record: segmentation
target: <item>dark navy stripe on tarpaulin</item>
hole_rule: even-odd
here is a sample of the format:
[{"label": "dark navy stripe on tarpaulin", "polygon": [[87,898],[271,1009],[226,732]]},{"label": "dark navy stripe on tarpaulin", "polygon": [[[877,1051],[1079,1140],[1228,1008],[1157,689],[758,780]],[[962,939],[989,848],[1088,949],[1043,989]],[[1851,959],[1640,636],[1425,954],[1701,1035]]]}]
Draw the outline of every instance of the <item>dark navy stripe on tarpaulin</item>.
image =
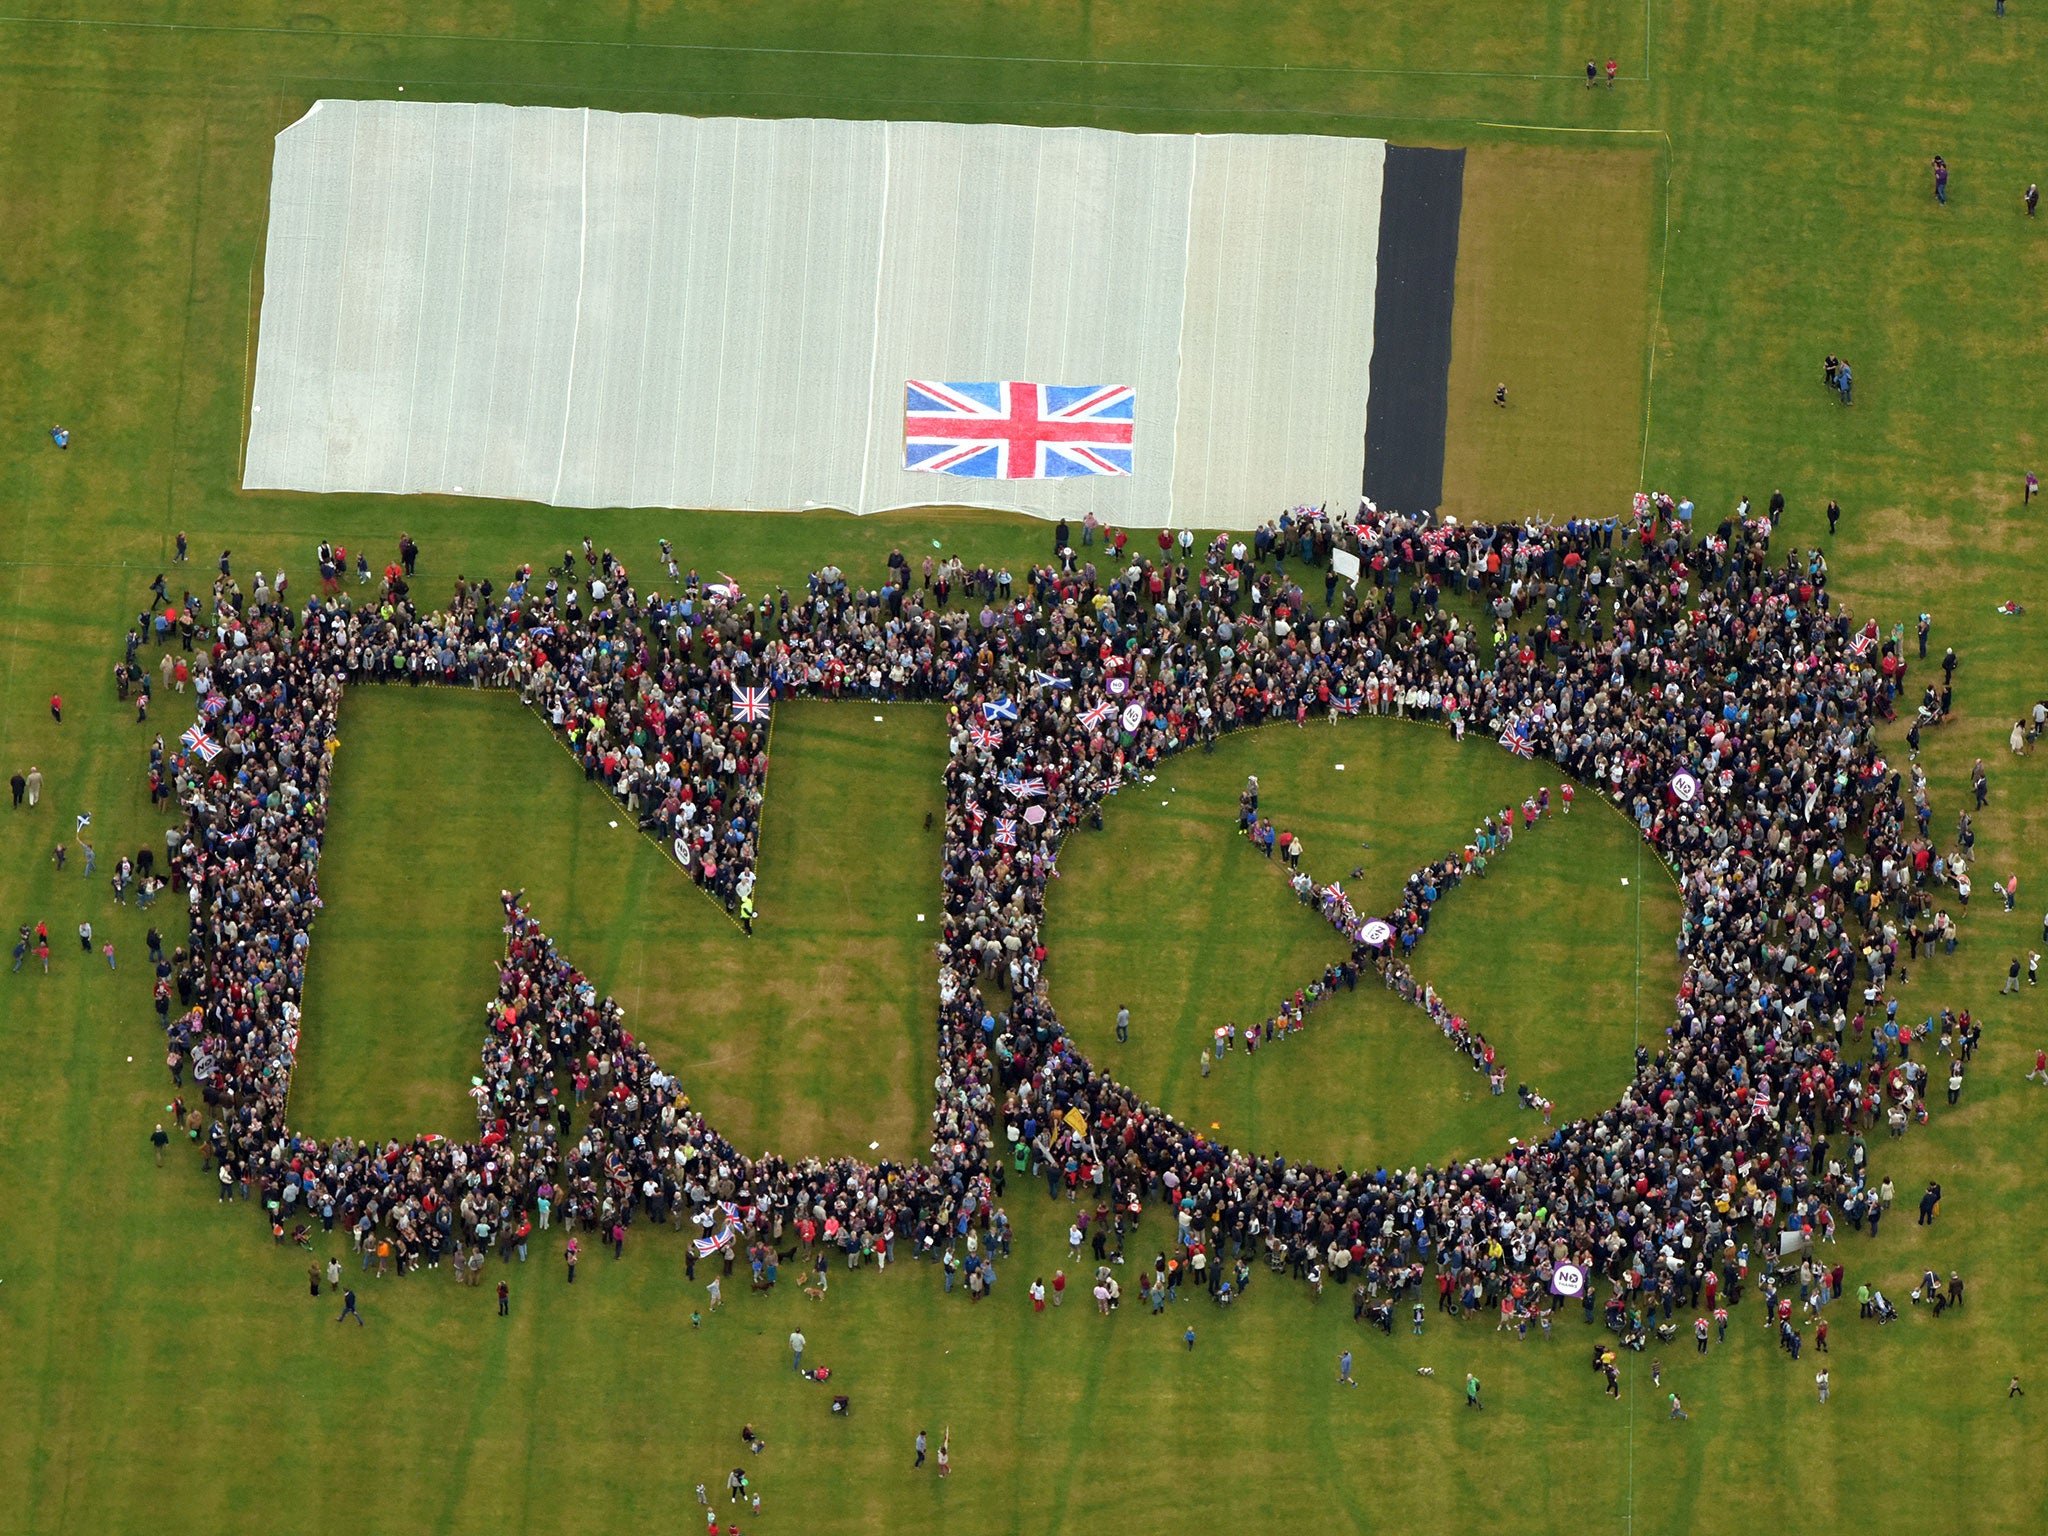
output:
[{"label": "dark navy stripe on tarpaulin", "polygon": [[1465,151],[1388,146],[1386,154],[1363,478],[1364,494],[1383,510],[1407,512],[1436,509],[1442,498],[1454,292]]}]

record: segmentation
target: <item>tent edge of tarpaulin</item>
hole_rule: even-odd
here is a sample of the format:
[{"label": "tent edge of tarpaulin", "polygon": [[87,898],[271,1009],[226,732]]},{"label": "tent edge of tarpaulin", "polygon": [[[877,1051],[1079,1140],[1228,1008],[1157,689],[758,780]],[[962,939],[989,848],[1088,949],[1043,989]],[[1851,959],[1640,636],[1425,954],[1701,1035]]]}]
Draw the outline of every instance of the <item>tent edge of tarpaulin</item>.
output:
[{"label": "tent edge of tarpaulin", "polygon": [[[251,466],[256,457],[256,444],[265,372],[266,339],[273,333],[264,322],[264,310],[279,287],[271,266],[278,253],[273,243],[279,179],[283,171],[283,146],[287,136],[302,128],[332,101],[355,108],[355,100],[346,98],[318,98],[298,117],[273,135],[273,153],[265,194],[263,241],[259,264],[264,287],[249,321],[256,328],[253,342],[249,344],[236,481],[240,491],[305,491],[307,487],[251,481]],[[275,470],[259,469],[257,473],[273,479]],[[325,486],[310,488],[317,493],[325,493]]]},{"label": "tent edge of tarpaulin", "polygon": [[496,107],[509,110],[573,114],[592,112],[614,117],[684,118],[699,122],[796,123],[808,122],[868,126],[884,123],[897,127],[924,126],[947,128],[1012,127],[1051,133],[1084,133],[1130,138],[1188,138],[1326,139],[1350,142],[1368,138],[1388,142],[1378,135],[1325,133],[1301,134],[1232,133],[1207,131],[1149,132],[1102,128],[1084,124],[1038,124],[1019,122],[967,122],[936,118],[892,119],[726,114],[699,116],[692,113],[624,111],[595,107],[570,107],[483,100],[400,100],[395,96],[326,96],[316,99],[299,118],[279,129],[274,138],[281,139],[328,106],[390,105],[405,108],[444,110]]}]

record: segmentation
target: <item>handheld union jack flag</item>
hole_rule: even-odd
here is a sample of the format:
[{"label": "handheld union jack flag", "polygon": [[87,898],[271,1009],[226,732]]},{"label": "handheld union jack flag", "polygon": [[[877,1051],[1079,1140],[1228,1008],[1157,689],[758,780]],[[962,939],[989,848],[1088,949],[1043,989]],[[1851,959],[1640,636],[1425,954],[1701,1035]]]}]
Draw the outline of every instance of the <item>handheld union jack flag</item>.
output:
[{"label": "handheld union jack flag", "polygon": [[732,706],[734,718],[747,723],[763,723],[770,717],[771,691],[763,688],[743,688],[735,686],[732,691]]},{"label": "handheld union jack flag", "polygon": [[211,763],[222,749],[205,732],[201,726],[196,724],[182,733],[180,740],[206,763]]},{"label": "handheld union jack flag", "polygon": [[1006,697],[984,702],[981,707],[984,719],[992,724],[999,721],[1016,722],[1019,718],[1019,712],[1015,703]]},{"label": "handheld union jack flag", "polygon": [[1518,720],[1511,723],[1501,734],[1500,742],[1503,747],[1515,755],[1525,758],[1534,757],[1534,746],[1530,739],[1527,723]]},{"label": "handheld union jack flag", "polygon": [[740,1208],[733,1202],[719,1202],[719,1210],[723,1218],[723,1223],[716,1235],[708,1234],[695,1240],[692,1245],[699,1258],[705,1258],[719,1251],[726,1243],[735,1239],[737,1224],[741,1217]]},{"label": "handheld union jack flag", "polygon": [[1014,848],[1018,843],[1017,819],[1013,818],[997,818],[993,841],[998,845]]},{"label": "handheld union jack flag", "polygon": [[993,727],[973,719],[968,726],[968,736],[977,747],[990,748],[1000,744],[1002,734]]},{"label": "handheld union jack flag", "polygon": [[1357,697],[1334,696],[1331,701],[1331,708],[1333,712],[1352,715],[1360,713],[1361,702]]},{"label": "handheld union jack flag", "polygon": [[954,383],[910,381],[906,384],[905,469],[966,477],[1026,479],[1100,475],[1120,476],[1131,474],[1135,391],[1128,386],[1052,385],[1005,381]]},{"label": "handheld union jack flag", "polygon": [[1080,712],[1078,718],[1082,723],[1092,729],[1099,728],[1113,718],[1117,712],[1116,705],[1106,700]]},{"label": "handheld union jack flag", "polygon": [[1046,783],[1044,778],[1035,776],[1012,781],[1004,786],[1007,793],[1015,799],[1032,799],[1042,797],[1046,794]]}]

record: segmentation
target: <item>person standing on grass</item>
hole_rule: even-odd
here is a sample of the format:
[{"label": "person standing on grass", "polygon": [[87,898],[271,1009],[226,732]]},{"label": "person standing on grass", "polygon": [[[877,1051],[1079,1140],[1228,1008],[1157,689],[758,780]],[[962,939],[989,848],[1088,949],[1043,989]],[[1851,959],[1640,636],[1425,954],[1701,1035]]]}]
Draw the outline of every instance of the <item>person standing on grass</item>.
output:
[{"label": "person standing on grass", "polygon": [[1347,1349],[1340,1353],[1338,1364],[1338,1379],[1340,1383],[1354,1388],[1356,1384],[1352,1377],[1353,1353]]},{"label": "person standing on grass", "polygon": [[[1494,397],[1494,401],[1497,407],[1503,409],[1507,408],[1507,386],[1504,381],[1497,385]],[[1593,67],[1589,64],[1589,70]]]},{"label": "person standing on grass", "polygon": [[[155,1152],[156,1163],[159,1168],[163,1166],[167,1148],[170,1139],[161,1123],[157,1123],[150,1139]],[[318,1295],[317,1288],[313,1294]]]},{"label": "person standing on grass", "polygon": [[1837,372],[1837,383],[1842,405],[1849,406],[1853,404],[1853,375],[1849,364],[1845,359],[1840,365]]},{"label": "person standing on grass", "polygon": [[1615,83],[1618,66],[1617,61],[1611,57],[1606,61],[1605,70],[1607,87],[1612,89]]},{"label": "person standing on grass", "polygon": [[1480,1399],[1481,1385],[1476,1375],[1468,1372],[1465,1384],[1465,1404],[1468,1409],[1484,1409]]},{"label": "person standing on grass", "polygon": [[2023,201],[2027,218],[2035,217],[2039,199],[2038,185],[2031,182],[2023,195]]},{"label": "person standing on grass", "polygon": [[63,701],[60,694],[52,694],[49,703],[49,708],[54,722],[61,725]]},{"label": "person standing on grass", "polygon": [[942,1435],[942,1439],[937,1454],[937,1473],[941,1479],[949,1477],[951,1468],[950,1441],[950,1426],[947,1426]]},{"label": "person standing on grass", "polygon": [[502,1317],[509,1316],[509,1283],[501,1279],[497,1286],[498,1315]]},{"label": "person standing on grass", "polygon": [[43,787],[43,776],[38,766],[32,764],[25,777],[26,801],[28,808],[34,809],[39,802]]},{"label": "person standing on grass", "polygon": [[[2024,476],[2024,486],[2023,505],[2030,505],[2031,501],[2039,493],[2039,483],[2037,474],[2029,469]],[[30,804],[34,803],[32,798]]]},{"label": "person standing on grass", "polygon": [[915,1437],[914,1445],[915,1453],[914,1470],[920,1469],[925,1465],[927,1452],[928,1439],[926,1430],[920,1428]]},{"label": "person standing on grass", "polygon": [[1931,159],[1935,195],[1938,203],[1945,206],[1949,173],[1944,157],[1938,154]]},{"label": "person standing on grass", "polygon": [[1830,1374],[1827,1368],[1823,1367],[1816,1375],[1815,1380],[1820,1404],[1824,1405],[1829,1401],[1830,1389]]},{"label": "person standing on grass", "polygon": [[800,1374],[802,1370],[802,1360],[807,1341],[803,1332],[799,1329],[793,1331],[789,1336],[789,1343],[793,1356],[794,1369]]},{"label": "person standing on grass", "polygon": [[1594,89],[1597,79],[1597,67],[1594,60],[1589,59],[1585,64],[1586,86],[1588,90]]},{"label": "person standing on grass", "polygon": [[1120,1006],[1116,1016],[1116,1038],[1119,1043],[1127,1043],[1129,1035],[1130,1012],[1127,1006]]},{"label": "person standing on grass", "polygon": [[1835,535],[1841,516],[1841,509],[1837,500],[1831,497],[1827,505],[1826,512],[1828,523],[1828,531],[1830,538]]}]

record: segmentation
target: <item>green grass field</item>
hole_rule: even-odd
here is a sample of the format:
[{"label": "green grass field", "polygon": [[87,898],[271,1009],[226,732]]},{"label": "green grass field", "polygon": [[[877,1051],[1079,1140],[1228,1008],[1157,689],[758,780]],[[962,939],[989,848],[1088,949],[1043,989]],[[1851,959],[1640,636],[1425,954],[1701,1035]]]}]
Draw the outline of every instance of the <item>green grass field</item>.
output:
[{"label": "green grass field", "polygon": [[[2005,962],[2041,930],[2048,789],[2003,733],[2041,691],[2048,546],[2019,485],[2039,453],[2048,353],[2035,312],[2048,249],[2018,195],[2042,178],[2044,25],[2029,9],[1663,5],[1554,0],[1486,7],[1008,3],[912,10],[869,3],[359,5],[335,12],[156,2],[0,19],[0,379],[0,750],[47,775],[44,805],[0,819],[0,912],[114,937],[121,970],[70,953],[0,984],[0,1443],[2,1531],[689,1529],[753,1421],[767,1437],[760,1530],[1487,1529],[1682,1531],[1795,1519],[1896,1529],[2028,1529],[2048,1502],[2036,1415],[2048,1378],[2037,1090],[2020,1080],[2048,1029],[2038,995],[1998,998]],[[666,535],[699,567],[788,582],[827,559],[870,573],[897,542],[1015,561],[1043,550],[1045,531],[994,517],[601,513],[455,501],[243,495],[236,488],[271,135],[322,93],[414,96],[755,115],[929,116],[1154,130],[1363,132],[1518,157],[1568,148],[1592,181],[1497,174],[1484,182],[1503,284],[1475,325],[1463,273],[1454,379],[1644,325],[1598,377],[1582,360],[1501,421],[1454,404],[1450,483],[1471,505],[1617,511],[1637,459],[1707,515],[1784,488],[1787,544],[1818,540],[1830,494],[1848,514],[1829,552],[1836,587],[1888,623],[1932,611],[1936,646],[1957,646],[1959,719],[1927,742],[1938,827],[1952,824],[1978,755],[1993,774],[1978,847],[2022,885],[2018,913],[1978,899],[1956,956],[1913,970],[1912,1005],[1972,1007],[1988,1041],[1962,1107],[1876,1155],[1904,1188],[1944,1180],[1942,1224],[1844,1243],[1851,1274],[1903,1290],[1927,1264],[1970,1278],[1969,1310],[1876,1333],[1839,1321],[1829,1407],[1744,1316],[1723,1351],[1663,1358],[1693,1417],[1672,1426],[1638,1358],[1619,1406],[1601,1398],[1576,1324],[1518,1345],[1478,1323],[1361,1341],[1343,1306],[1266,1284],[1229,1316],[1030,1315],[1022,1288],[1060,1261],[1063,1212],[1012,1184],[1019,1243],[992,1301],[973,1308],[916,1265],[834,1286],[828,1301],[737,1298],[694,1333],[676,1245],[642,1241],[568,1290],[546,1244],[514,1279],[514,1317],[432,1278],[363,1286],[369,1327],[343,1333],[246,1211],[221,1214],[190,1158],[159,1172],[145,1140],[166,1099],[137,915],[48,856],[84,810],[108,852],[161,837],[143,787],[147,737],[108,685],[121,636],[182,528],[203,579],[222,546],[304,579],[319,536],[385,549],[404,526],[424,544],[423,592],[544,556],[588,530],[643,563]],[[914,1149],[928,1109],[933,867],[922,826],[944,750],[933,714],[826,704],[779,711],[765,830],[761,934],[751,943],[616,816],[512,699],[364,691],[347,703],[296,1113],[319,1131],[461,1129],[502,884],[524,883],[570,953],[610,988],[725,1130],[751,1148]],[[1403,1162],[1518,1134],[1512,1103],[1485,1103],[1419,1015],[1362,992],[1319,1010],[1301,1039],[1200,1082],[1196,1021],[1259,1008],[1335,945],[1229,830],[1249,763],[1326,874],[1364,865],[1370,895],[1540,769],[1406,725],[1366,723],[1236,741],[1161,775],[1167,807],[1126,795],[1066,854],[1050,926],[1054,995],[1098,1058],[1125,992],[1139,1023],[1123,1072],[1168,1106],[1266,1150]],[[1595,1107],[1667,1016],[1675,896],[1610,815],[1582,799],[1569,829],[1546,825],[1447,902],[1418,960],[1565,1110]],[[1603,176],[1630,180],[1625,249],[1574,260],[1563,235]],[[783,1338],[798,1321],[856,1403],[845,1422],[789,1370]],[[958,1470],[947,1486],[909,1471],[911,1434],[953,1426]],[[1844,411],[1818,388],[1824,351],[1857,365],[1857,406]],[[1469,1367],[1486,1380],[1487,1413],[1458,1410],[1449,1379]],[[1333,1388],[1334,1353],[1351,1341],[1368,1392]],[[1954,168],[1949,208],[1933,204],[1925,164],[1938,151]],[[1583,61],[1613,55],[1620,84],[1586,91]]]}]

